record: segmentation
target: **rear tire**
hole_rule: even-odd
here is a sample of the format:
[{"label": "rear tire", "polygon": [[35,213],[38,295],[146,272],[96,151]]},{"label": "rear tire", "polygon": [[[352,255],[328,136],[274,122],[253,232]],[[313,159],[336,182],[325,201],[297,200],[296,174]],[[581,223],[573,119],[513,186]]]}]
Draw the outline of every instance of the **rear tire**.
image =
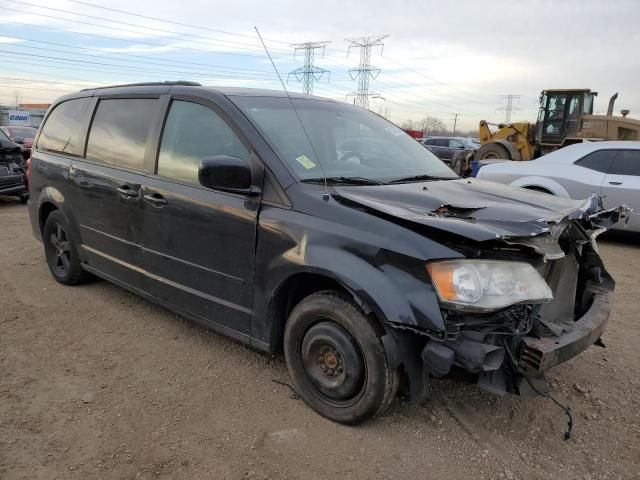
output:
[{"label": "rear tire", "polygon": [[502,145],[498,143],[493,142],[482,145],[476,152],[474,156],[474,160],[495,159],[505,159],[512,160],[512,159],[507,148]]},{"label": "rear tire", "polygon": [[46,260],[50,270],[55,280],[66,285],[75,285],[84,282],[90,277],[89,273],[82,269],[75,242],[72,236],[69,224],[65,217],[61,212],[56,210],[50,213],[46,220],[43,232],[43,240]]},{"label": "rear tire", "polygon": [[324,417],[340,423],[355,425],[385,411],[396,395],[398,384],[398,372],[390,367],[388,358],[381,340],[381,328],[363,314],[349,297],[334,291],[323,291],[311,295],[300,302],[292,311],[285,327],[284,350],[286,361],[295,389],[308,405]]},{"label": "rear tire", "polygon": [[21,203],[26,204],[29,199],[29,193],[24,193],[19,196],[19,198]]}]

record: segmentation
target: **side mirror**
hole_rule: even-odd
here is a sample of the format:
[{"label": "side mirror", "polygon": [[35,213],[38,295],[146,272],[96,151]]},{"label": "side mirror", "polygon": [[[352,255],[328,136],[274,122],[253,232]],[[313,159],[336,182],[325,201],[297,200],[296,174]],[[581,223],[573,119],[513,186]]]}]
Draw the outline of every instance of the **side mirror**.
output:
[{"label": "side mirror", "polygon": [[237,157],[225,155],[215,155],[217,156],[206,157],[201,161],[198,172],[198,179],[201,185],[211,189],[252,196],[260,194],[260,188],[251,185],[251,169],[248,161]]}]

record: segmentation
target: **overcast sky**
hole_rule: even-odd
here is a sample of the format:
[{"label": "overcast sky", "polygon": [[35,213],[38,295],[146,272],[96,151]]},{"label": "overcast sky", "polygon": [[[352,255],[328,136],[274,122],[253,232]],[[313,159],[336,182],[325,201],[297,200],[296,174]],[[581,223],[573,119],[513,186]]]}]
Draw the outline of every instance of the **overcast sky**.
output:
[{"label": "overcast sky", "polygon": [[[453,112],[461,114],[458,125],[465,129],[475,128],[480,119],[503,121],[502,94],[520,95],[511,119],[535,119],[539,92],[545,88],[590,88],[599,92],[596,111],[605,112],[609,97],[618,90],[620,95],[615,109],[630,108],[631,116],[640,117],[640,26],[640,1],[531,1],[527,2],[477,1],[321,1],[317,2],[188,0],[175,1],[129,0],[0,0],[0,58],[4,61],[0,81],[0,103],[49,101],[67,92],[94,85],[173,79],[194,80],[206,85],[228,85],[282,89],[252,29],[257,24],[283,76],[303,64],[300,52],[294,59],[292,43],[329,40],[324,56],[317,50],[315,64],[331,72],[315,84],[314,94],[344,100],[356,87],[347,70],[358,65],[359,51],[352,49],[348,56],[346,38],[385,34],[384,47],[372,49],[371,64],[381,68],[380,76],[370,82],[370,90],[385,98],[372,101],[372,110],[386,110],[395,122],[434,116],[451,125]],[[301,92],[301,84],[289,76],[287,88]],[[168,23],[125,13],[121,11],[174,21]]]}]

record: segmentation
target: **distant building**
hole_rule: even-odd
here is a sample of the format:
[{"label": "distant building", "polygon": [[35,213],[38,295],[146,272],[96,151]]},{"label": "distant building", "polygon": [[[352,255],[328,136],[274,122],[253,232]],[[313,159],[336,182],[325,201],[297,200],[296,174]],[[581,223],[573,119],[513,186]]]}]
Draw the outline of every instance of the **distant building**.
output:
[{"label": "distant building", "polygon": [[0,105],[0,125],[8,125],[12,124],[19,125],[28,125],[36,127],[39,127],[50,104],[46,103],[22,103],[17,105],[17,109],[15,105]]}]

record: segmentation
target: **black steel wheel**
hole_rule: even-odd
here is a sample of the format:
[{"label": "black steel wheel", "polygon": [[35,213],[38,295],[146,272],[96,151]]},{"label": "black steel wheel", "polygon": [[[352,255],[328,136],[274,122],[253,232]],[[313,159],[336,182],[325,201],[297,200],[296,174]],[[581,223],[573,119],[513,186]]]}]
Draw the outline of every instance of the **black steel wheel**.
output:
[{"label": "black steel wheel", "polygon": [[349,297],[338,292],[324,291],[311,295],[300,302],[291,312],[285,330],[284,348],[285,356],[295,389],[309,406],[325,417],[338,422],[348,424],[360,423],[385,410],[394,398],[398,383],[398,372],[390,367],[386,352],[380,338],[382,331],[380,326],[363,314]]},{"label": "black steel wheel", "polygon": [[301,348],[302,361],[305,373],[310,382],[319,394],[335,405],[344,405],[355,402],[362,389],[366,375],[364,358],[359,346],[353,337],[339,324],[331,320],[323,320],[310,328],[303,337]]},{"label": "black steel wheel", "polygon": [[59,282],[68,285],[73,285],[83,282],[88,277],[88,273],[83,270],[77,252],[67,220],[60,211],[54,211],[47,218],[43,231],[43,239],[46,259],[50,270],[54,278]]}]

